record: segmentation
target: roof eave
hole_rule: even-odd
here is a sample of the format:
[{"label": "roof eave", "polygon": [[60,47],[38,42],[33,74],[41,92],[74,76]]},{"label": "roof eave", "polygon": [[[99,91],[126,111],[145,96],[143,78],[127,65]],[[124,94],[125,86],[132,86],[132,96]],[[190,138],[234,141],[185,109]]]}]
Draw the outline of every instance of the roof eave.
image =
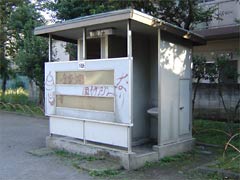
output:
[{"label": "roof eave", "polygon": [[[190,31],[186,31],[186,30],[179,27],[163,21],[154,17],[133,9],[123,9],[125,10],[121,10],[109,12],[93,15],[77,18],[60,23],[57,23],[52,25],[42,26],[35,28],[34,33],[36,35],[42,36],[46,36],[46,34],[50,34],[55,32],[58,31],[63,31],[68,29],[72,29],[84,27],[106,23],[108,23],[125,20],[131,19],[144,24],[164,30],[168,31],[178,36],[182,37],[187,34],[189,36],[185,39],[187,39],[193,42],[194,45],[202,45],[206,44],[206,40],[202,37]],[[62,39],[59,36],[58,39]],[[70,41],[74,41],[76,40],[72,40]]]}]

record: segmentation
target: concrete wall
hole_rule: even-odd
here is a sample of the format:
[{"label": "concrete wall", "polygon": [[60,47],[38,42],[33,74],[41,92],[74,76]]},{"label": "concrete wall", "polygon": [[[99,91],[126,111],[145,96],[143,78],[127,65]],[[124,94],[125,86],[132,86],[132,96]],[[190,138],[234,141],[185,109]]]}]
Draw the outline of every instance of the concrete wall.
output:
[{"label": "concrete wall", "polygon": [[111,58],[122,57],[126,57],[127,55],[127,41],[126,37],[112,35],[108,37],[108,57]]},{"label": "concrete wall", "polygon": [[[198,88],[195,102],[194,117],[197,118],[207,119],[222,120],[226,119],[226,113],[223,107],[223,105],[219,95],[217,86],[213,84],[200,84]],[[223,88],[224,101],[225,101],[227,107],[229,108],[233,108],[236,106],[237,102],[240,98],[240,86],[239,84],[237,85],[228,85]],[[237,115],[237,119],[240,120],[240,108]]]},{"label": "concrete wall", "polygon": [[133,122],[134,124],[132,133],[133,137],[133,140],[143,139],[148,137],[149,131],[149,125],[150,123],[148,119],[149,117],[147,113],[147,109],[149,108],[150,90],[150,73],[149,69],[150,65],[149,42],[149,41],[148,37],[137,33],[133,32],[133,85]]},{"label": "concrete wall", "polygon": [[[159,93],[159,99],[160,105],[159,116],[161,123],[159,131],[160,135],[160,143],[165,144],[174,142],[178,141],[183,134],[187,138],[191,138],[191,131],[189,130],[191,125],[191,117],[190,94],[187,94],[187,92],[191,93],[191,71],[190,67],[191,63],[191,50],[189,47],[178,44],[178,42],[173,39],[169,38],[170,39],[164,38],[165,39],[160,41],[160,50],[161,52],[159,66],[160,66],[159,79],[160,86]],[[184,97],[180,98],[180,86],[181,80],[187,80],[188,84],[187,91],[185,96],[183,92]],[[181,104],[180,99],[187,100],[185,105],[185,112],[183,117],[179,109]],[[188,133],[181,134],[181,128],[185,128],[185,131],[188,130]]]}]

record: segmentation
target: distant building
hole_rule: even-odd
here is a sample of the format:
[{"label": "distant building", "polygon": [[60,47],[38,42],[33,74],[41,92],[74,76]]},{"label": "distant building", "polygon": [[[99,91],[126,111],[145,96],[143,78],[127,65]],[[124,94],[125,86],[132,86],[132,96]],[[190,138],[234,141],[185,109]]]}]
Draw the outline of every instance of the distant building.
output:
[{"label": "distant building", "polygon": [[[240,46],[239,36],[240,20],[240,1],[234,0],[200,0],[200,6],[207,7],[216,7],[216,11],[215,14],[218,18],[211,21],[199,24],[196,28],[195,32],[203,36],[207,39],[207,45],[199,46],[194,47],[193,53],[196,55],[202,55],[208,58],[207,59],[209,64],[213,63],[213,58],[217,55],[228,55],[230,59],[229,63],[233,65],[232,66],[236,67],[236,71],[240,74],[240,60],[239,56],[240,52],[239,48]],[[240,83],[240,78],[238,78],[238,83]],[[205,82],[207,81],[202,81]]]},{"label": "distant building", "polygon": [[66,52],[66,48],[65,50],[67,44],[66,42],[57,40],[54,40],[53,43],[53,57],[54,61],[68,61],[70,60],[70,56],[68,52]]},{"label": "distant building", "polygon": [[[195,32],[205,37],[207,41],[207,44],[202,46],[195,46],[193,49],[193,54],[198,55],[204,56],[207,58],[207,62],[210,67],[213,62],[214,64],[214,57],[217,55],[224,55],[229,57],[229,63],[235,70],[240,75],[240,41],[239,37],[240,31],[240,1],[236,0],[199,0],[199,5],[205,7],[216,7],[216,11],[215,14],[218,18],[211,21],[199,24],[195,29]],[[195,112],[194,110],[195,117],[203,118],[224,119],[226,118],[221,99],[220,99],[217,88],[214,84],[210,84],[208,80],[202,80],[198,90],[195,105]],[[229,84],[225,86],[223,91],[225,103],[228,108],[235,108],[236,104],[240,97],[240,77],[239,77],[232,81],[226,80]],[[240,120],[240,112],[238,111],[237,119]]]}]

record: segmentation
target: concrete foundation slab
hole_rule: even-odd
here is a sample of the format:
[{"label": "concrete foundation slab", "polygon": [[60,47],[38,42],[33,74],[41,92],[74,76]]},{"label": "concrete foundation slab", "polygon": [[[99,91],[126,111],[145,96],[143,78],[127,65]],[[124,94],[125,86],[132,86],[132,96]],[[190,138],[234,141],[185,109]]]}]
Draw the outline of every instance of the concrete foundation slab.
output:
[{"label": "concrete foundation slab", "polygon": [[160,159],[167,156],[172,156],[182,152],[186,152],[191,150],[193,147],[195,143],[195,139],[193,138],[190,139],[181,141],[169,144],[163,145],[157,145],[153,146],[153,150],[158,152],[159,156],[159,160]]},{"label": "concrete foundation slab", "polygon": [[[128,170],[140,168],[140,167],[144,166],[146,162],[154,162],[166,156],[174,155],[178,153],[187,151],[191,150],[194,143],[194,139],[191,139],[179,142],[161,146],[157,146],[149,147],[148,149],[144,148],[145,149],[136,150],[136,152],[132,152],[130,153],[126,151],[100,146],[94,144],[84,143],[83,141],[71,138],[59,136],[52,136],[54,135],[46,137],[46,143],[47,147],[55,149],[65,150],[69,152],[80,154],[92,155],[99,156],[103,156],[107,157],[116,161],[123,167]],[[95,169],[94,165],[89,168]]]}]

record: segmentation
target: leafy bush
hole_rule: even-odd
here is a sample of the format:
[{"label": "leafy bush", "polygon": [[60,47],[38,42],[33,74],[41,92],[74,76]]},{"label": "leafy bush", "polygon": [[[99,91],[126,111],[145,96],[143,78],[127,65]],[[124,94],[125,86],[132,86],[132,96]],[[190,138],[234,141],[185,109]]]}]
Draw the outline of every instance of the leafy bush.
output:
[{"label": "leafy bush", "polygon": [[31,104],[28,97],[28,92],[21,87],[17,89],[8,89],[5,91],[5,95],[3,97],[2,92],[2,90],[0,90],[0,101],[9,103],[20,104]]}]

